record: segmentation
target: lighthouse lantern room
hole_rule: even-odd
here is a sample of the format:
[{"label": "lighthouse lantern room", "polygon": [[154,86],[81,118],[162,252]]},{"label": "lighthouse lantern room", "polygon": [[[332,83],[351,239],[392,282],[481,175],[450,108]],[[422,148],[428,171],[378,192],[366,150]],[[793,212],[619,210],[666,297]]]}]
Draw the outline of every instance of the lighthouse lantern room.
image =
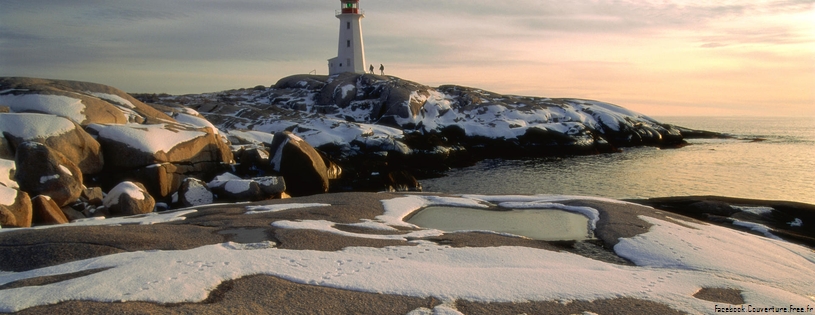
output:
[{"label": "lighthouse lantern room", "polygon": [[341,0],[341,9],[336,11],[336,16],[340,21],[338,48],[337,57],[329,59],[329,75],[333,75],[345,72],[365,73],[365,63],[364,48],[361,24],[361,20],[364,16],[364,12],[359,9],[359,0]]}]

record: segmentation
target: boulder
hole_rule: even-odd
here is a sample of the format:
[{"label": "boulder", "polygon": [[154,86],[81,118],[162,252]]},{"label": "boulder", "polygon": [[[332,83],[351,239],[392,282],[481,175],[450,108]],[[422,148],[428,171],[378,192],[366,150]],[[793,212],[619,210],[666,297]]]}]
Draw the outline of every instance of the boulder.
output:
[{"label": "boulder", "polygon": [[210,182],[210,187],[212,191],[218,198],[237,202],[240,201],[257,201],[267,199],[268,196],[264,193],[257,181],[249,179],[230,179],[223,181],[218,181]]},{"label": "boulder", "polygon": [[4,134],[12,147],[18,147],[22,142],[32,141],[42,143],[59,152],[79,167],[84,174],[96,174],[102,170],[104,162],[100,144],[79,125],[65,118],[52,115],[25,113],[13,113],[9,114],[0,114],[0,133]]},{"label": "boulder", "polygon": [[109,162],[105,164],[105,170],[128,170],[163,163],[182,163],[189,164],[213,162],[222,163],[230,163],[233,159],[231,151],[227,145],[209,128],[198,128],[180,124],[163,123],[147,125],[138,124],[110,125],[91,124],[86,129],[102,143],[104,155]]},{"label": "boulder", "polygon": [[147,166],[133,170],[119,172],[120,176],[113,177],[107,181],[108,186],[111,179],[115,181],[123,179],[130,179],[144,184],[150,194],[159,198],[164,198],[171,195],[178,190],[187,174],[195,174],[187,169],[194,167],[190,165],[179,165],[171,163],[162,163]]},{"label": "boulder", "polygon": [[182,183],[178,191],[179,201],[183,206],[188,207],[210,204],[213,203],[214,196],[207,186],[205,182],[195,178],[187,178]]},{"label": "boulder", "polygon": [[128,216],[153,212],[155,205],[155,201],[153,197],[148,194],[146,188],[141,183],[135,182],[125,181],[114,187],[108,194],[103,201],[104,205],[113,216]]},{"label": "boulder", "polygon": [[81,219],[85,219],[86,217],[83,213],[77,210],[70,207],[63,207],[61,210],[69,222]]},{"label": "boulder", "polygon": [[7,227],[30,227],[32,222],[32,208],[31,201],[28,194],[26,192],[0,185],[0,226]]},{"label": "boulder", "polygon": [[282,176],[268,176],[266,177],[253,178],[259,185],[264,194],[271,197],[275,197],[279,196],[286,191],[286,187],[285,180]]},{"label": "boulder", "polygon": [[235,168],[239,174],[250,176],[263,176],[270,172],[274,171],[273,170],[270,164],[268,151],[261,148],[253,147],[245,148],[239,151],[236,157],[237,164]]},{"label": "boulder", "polygon": [[275,134],[274,141],[270,149],[271,155],[270,159],[273,169],[284,177],[288,191],[293,196],[299,196],[323,193],[327,192],[329,188],[329,181],[325,162],[320,155],[313,147],[291,132],[286,131]]},{"label": "boulder", "polygon": [[69,222],[69,220],[60,208],[50,197],[42,195],[38,195],[31,200],[32,204],[33,214],[32,223],[38,225],[43,225],[64,224]]},{"label": "boulder", "polygon": [[216,177],[213,181],[209,182],[207,185],[218,198],[233,201],[256,201],[268,199],[280,198],[285,195],[286,187],[285,179],[281,176],[274,176],[258,177],[250,179],[243,179],[231,173],[226,173]]},{"label": "boulder", "polygon": [[133,179],[144,184],[150,193],[161,198],[172,195],[180,186],[183,179],[187,177],[208,178],[222,170],[224,164],[233,163],[233,157],[230,149],[222,139],[210,128],[200,128],[177,124],[163,123],[165,124],[143,125],[134,124],[122,125],[90,125],[88,129],[90,133],[96,135],[103,146],[104,155],[109,162],[105,164],[105,169],[109,175],[105,185],[109,186],[122,180]]},{"label": "boulder", "polygon": [[53,150],[47,146],[37,142],[23,142],[17,149],[16,158],[17,170],[15,174],[15,178],[21,189],[33,195],[46,195],[50,197],[61,207],[70,204],[78,199],[83,189],[83,178],[82,173],[76,165],[59,152]]},{"label": "boulder", "polygon": [[86,202],[91,205],[95,206],[99,206],[103,205],[103,200],[105,196],[102,188],[98,187],[87,187],[84,188],[80,197]]}]

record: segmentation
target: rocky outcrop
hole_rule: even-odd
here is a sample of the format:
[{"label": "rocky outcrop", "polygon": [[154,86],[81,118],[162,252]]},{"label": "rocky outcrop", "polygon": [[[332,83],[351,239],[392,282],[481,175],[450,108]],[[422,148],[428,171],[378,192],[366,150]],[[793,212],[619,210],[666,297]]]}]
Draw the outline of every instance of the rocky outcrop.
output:
[{"label": "rocky outcrop", "polygon": [[[609,103],[580,99],[559,99],[503,95],[475,88],[447,85],[434,88],[394,77],[345,73],[333,77],[300,75],[283,78],[270,88],[232,90],[203,95],[163,96],[151,98],[153,102],[165,104],[183,104],[194,109],[222,130],[230,130],[227,136],[235,143],[270,146],[267,134],[288,131],[298,136],[325,155],[324,160],[334,161],[342,172],[336,189],[388,190],[388,173],[406,171],[416,177],[438,176],[451,167],[464,166],[484,158],[514,158],[619,152],[619,147],[643,145],[672,147],[684,145],[684,133],[690,130],[661,123],[649,117]],[[383,180],[370,181],[373,173],[382,174]]]},{"label": "rocky outcrop", "polygon": [[[0,156],[14,156],[16,147],[27,141],[39,142],[63,154],[82,170],[76,173],[88,175],[88,186],[101,185],[108,189],[124,180],[135,180],[143,182],[151,193],[161,198],[167,197],[177,190],[183,178],[192,177],[208,178],[220,172],[225,164],[232,163],[232,156],[226,140],[212,124],[191,109],[177,106],[148,105],[117,89],[105,85],[83,82],[26,78],[0,78],[0,102],[9,108],[10,113],[0,114]],[[110,163],[104,163],[104,156],[109,156]]]},{"label": "rocky outcrop", "polygon": [[279,172],[285,180],[288,190],[292,196],[300,196],[327,192],[329,188],[329,181],[326,163],[315,149],[302,139],[290,132],[283,132],[275,134],[274,141],[270,149],[271,154],[270,159],[274,171]]},{"label": "rocky outcrop", "polygon": [[83,175],[77,166],[60,153],[38,142],[25,142],[17,147],[16,159],[17,169],[15,177],[21,189],[33,195],[45,195],[50,197],[60,208],[78,199],[83,189]]},{"label": "rocky outcrop", "polygon": [[142,183],[125,181],[114,187],[108,194],[102,202],[111,215],[118,216],[125,216],[149,213],[154,211],[155,204],[155,200],[147,191]]}]

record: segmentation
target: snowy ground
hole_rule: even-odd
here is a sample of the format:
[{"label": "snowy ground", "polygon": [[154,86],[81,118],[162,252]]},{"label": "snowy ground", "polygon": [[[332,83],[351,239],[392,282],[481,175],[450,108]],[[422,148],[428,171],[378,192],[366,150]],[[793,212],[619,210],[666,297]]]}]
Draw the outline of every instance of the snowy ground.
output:
[{"label": "snowy ground", "polygon": [[[746,306],[815,308],[815,251],[801,246],[720,227],[679,220],[663,220],[641,215],[652,226],[647,233],[620,240],[614,249],[617,254],[634,262],[636,266],[615,265],[570,253],[523,247],[472,247],[456,248],[421,240],[410,241],[416,246],[350,247],[335,252],[325,251],[278,249],[272,241],[244,244],[230,242],[177,251],[145,251],[121,253],[22,272],[0,272],[0,285],[25,279],[98,269],[102,271],[70,280],[44,285],[0,290],[0,311],[7,312],[69,300],[122,301],[145,301],[166,303],[203,301],[221,282],[255,274],[272,275],[300,283],[359,291],[433,298],[446,302],[435,309],[437,313],[456,314],[454,300],[491,302],[512,301],[561,301],[609,299],[627,297],[658,302],[688,313],[714,313],[714,308],[728,305],[697,299],[692,296],[702,288],[724,288],[740,290]],[[407,195],[383,201],[384,214],[373,220],[360,220],[359,226],[381,230],[413,226],[403,221],[404,217],[417,209],[431,205],[484,207],[488,204],[516,208],[559,208],[580,212],[596,222],[597,210],[564,206],[560,202],[580,197],[558,196],[477,196],[443,197],[424,195]],[[435,230],[419,230],[399,235],[353,233],[338,230],[331,221],[291,220],[274,222],[274,227],[290,229],[316,229],[351,237],[412,239],[443,233]],[[93,224],[152,224],[182,219],[194,209],[164,214],[94,221]],[[295,204],[269,206],[247,206],[247,216],[306,207],[326,207],[330,204]],[[413,314],[430,313],[429,309],[416,309]],[[605,202],[620,203],[620,201],[594,198]],[[78,226],[91,222],[73,223]]]}]

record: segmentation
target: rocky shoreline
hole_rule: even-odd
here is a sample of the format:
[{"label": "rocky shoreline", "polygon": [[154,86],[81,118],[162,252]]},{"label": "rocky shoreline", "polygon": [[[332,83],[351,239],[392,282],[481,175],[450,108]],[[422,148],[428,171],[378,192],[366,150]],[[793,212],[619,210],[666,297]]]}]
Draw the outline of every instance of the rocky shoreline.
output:
[{"label": "rocky shoreline", "polygon": [[578,99],[555,99],[501,95],[477,89],[457,86],[431,87],[389,76],[345,74],[334,77],[299,75],[284,78],[272,86],[197,95],[131,95],[105,85],[83,82],[29,78],[1,78],[0,88],[0,226],[9,227],[61,223],[88,217],[130,215],[217,202],[236,202],[344,191],[422,191],[419,179],[442,175],[447,170],[489,157],[511,158],[613,152],[622,146],[649,145],[674,147],[684,145],[685,134],[708,137],[728,136],[667,125],[612,104]]}]

